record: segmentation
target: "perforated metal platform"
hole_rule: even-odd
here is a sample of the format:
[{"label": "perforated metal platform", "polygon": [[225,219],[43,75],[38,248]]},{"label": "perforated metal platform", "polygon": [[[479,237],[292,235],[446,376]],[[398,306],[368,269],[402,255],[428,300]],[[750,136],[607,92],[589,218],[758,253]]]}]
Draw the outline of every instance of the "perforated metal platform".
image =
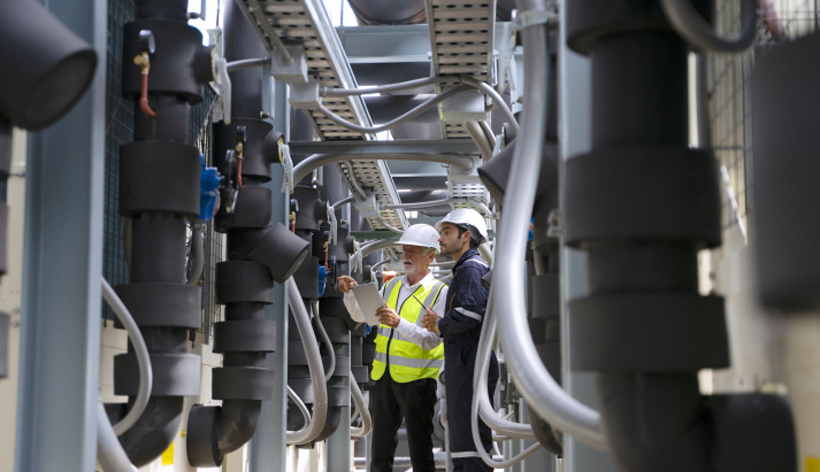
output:
[{"label": "perforated metal platform", "polygon": [[[491,84],[494,82],[494,44],[496,0],[426,0],[434,75],[466,75]],[[489,194],[479,179],[454,179],[452,174],[448,180],[448,193],[451,198],[473,198],[484,203],[488,202]],[[471,138],[462,124],[443,123],[442,132],[445,139],[462,138]],[[467,203],[458,206],[472,206]]]},{"label": "perforated metal platform", "polygon": [[[323,5],[320,0],[238,0],[239,5],[254,27],[271,55],[279,55],[270,38],[276,34],[285,44],[302,44],[306,52],[309,75],[318,79],[322,86],[330,88],[354,88],[356,83],[340,41]],[[380,203],[393,204],[400,202],[397,191],[384,161],[357,161],[353,164],[339,166],[350,187],[360,186],[373,192]],[[326,97],[322,103],[330,110],[348,120],[366,126],[373,126],[361,97]],[[335,124],[316,111],[311,111],[310,115],[322,140],[334,140],[347,139],[360,140],[368,137]],[[383,210],[382,215],[383,220],[394,227],[405,228],[407,224],[404,214],[401,210]],[[368,219],[373,229],[387,229],[378,220]]]},{"label": "perforated metal platform", "polygon": [[[493,59],[496,0],[426,0],[434,75],[465,75],[493,84]],[[469,135],[461,124],[446,123],[442,126],[444,138],[469,138]]]}]

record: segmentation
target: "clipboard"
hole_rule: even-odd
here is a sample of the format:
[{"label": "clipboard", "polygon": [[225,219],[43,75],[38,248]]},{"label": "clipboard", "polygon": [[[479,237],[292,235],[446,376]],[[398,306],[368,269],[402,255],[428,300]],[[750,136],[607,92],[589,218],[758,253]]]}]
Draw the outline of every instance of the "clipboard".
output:
[{"label": "clipboard", "polygon": [[378,309],[384,306],[382,298],[374,282],[368,284],[358,285],[350,289],[354,296],[368,325],[380,325],[379,318],[374,314]]}]

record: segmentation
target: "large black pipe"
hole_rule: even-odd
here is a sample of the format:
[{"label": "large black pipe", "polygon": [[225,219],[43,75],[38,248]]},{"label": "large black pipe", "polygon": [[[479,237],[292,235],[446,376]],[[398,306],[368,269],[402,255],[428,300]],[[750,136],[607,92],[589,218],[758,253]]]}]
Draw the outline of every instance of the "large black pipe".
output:
[{"label": "large black pipe", "polygon": [[[130,263],[130,283],[115,288],[134,317],[142,333],[149,351],[154,375],[153,389],[146,411],[134,426],[119,438],[131,462],[142,467],[160,456],[175,439],[182,417],[183,396],[199,394],[199,357],[188,353],[188,330],[200,328],[200,288],[187,285],[185,280],[186,220],[199,215],[199,150],[190,142],[188,125],[190,105],[202,100],[204,83],[208,80],[209,52],[202,45],[201,33],[186,24],[187,2],[183,0],[163,1],[137,1],[136,20],[125,25],[122,76],[124,96],[135,101],[134,141],[122,146],[120,168],[120,213],[130,219],[133,232]],[[129,342],[128,353],[115,357],[115,393],[128,396],[132,404],[138,389],[138,368],[133,348]],[[152,117],[140,107],[143,73],[132,59],[147,51],[151,62],[147,91],[148,107],[156,114]],[[126,405],[107,405],[111,417],[121,416]],[[148,34],[153,37],[156,49],[149,50]]]},{"label": "large black pipe", "polygon": [[[238,196],[233,210],[223,204],[216,216],[216,229],[227,234],[228,261],[217,264],[216,287],[216,302],[225,305],[225,321],[215,324],[213,351],[223,355],[223,366],[213,370],[212,397],[223,401],[219,407],[194,406],[189,413],[187,441],[188,462],[194,467],[213,467],[221,465],[225,455],[240,448],[252,438],[258,427],[262,401],[272,398],[275,373],[266,368],[266,356],[276,348],[275,322],[265,319],[265,306],[274,303],[273,281],[282,283],[298,268],[308,251],[308,244],[285,229],[282,224],[271,225],[273,192],[261,185],[271,180],[271,163],[278,159],[278,143],[281,136],[261,118],[263,78],[260,68],[232,71],[233,97],[232,124],[214,124],[214,154],[223,175],[240,174],[237,162],[242,162],[240,187],[237,178]],[[228,61],[257,57],[262,53],[259,41],[236,3],[228,2],[225,13],[225,54]]]},{"label": "large black pipe", "polygon": [[[697,251],[720,245],[720,199],[713,155],[689,148],[688,123],[687,46],[671,29],[655,0],[583,0],[567,3],[568,46],[592,59],[592,152],[571,158],[566,164],[566,243],[588,251],[589,296],[570,301],[572,361],[573,369],[595,371],[603,428],[613,457],[621,470],[631,472],[738,471],[795,470],[795,447],[791,415],[782,397],[757,394],[705,397],[699,392],[698,369],[727,367],[729,359],[722,298],[698,294]],[[693,2],[708,19],[713,5],[707,0]]]}]

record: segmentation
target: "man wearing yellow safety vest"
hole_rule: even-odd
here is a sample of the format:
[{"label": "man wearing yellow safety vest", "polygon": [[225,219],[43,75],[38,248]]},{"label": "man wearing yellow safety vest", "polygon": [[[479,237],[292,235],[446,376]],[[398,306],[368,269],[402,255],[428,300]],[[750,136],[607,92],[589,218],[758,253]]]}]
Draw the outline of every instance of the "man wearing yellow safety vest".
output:
[{"label": "man wearing yellow safety vest", "polygon": [[[413,472],[435,472],[432,440],[434,407],[436,400],[436,381],[443,364],[443,348],[438,334],[427,331],[421,325],[426,306],[443,313],[447,295],[447,286],[433,277],[429,267],[439,249],[438,232],[432,226],[419,224],[408,227],[396,244],[402,245],[404,276],[391,279],[382,289],[383,307],[376,312],[380,322],[376,339],[376,353],[371,376],[377,382],[371,392],[371,406],[373,426],[370,466],[370,472],[392,472],[394,455],[398,442],[397,432],[404,417]],[[363,321],[364,317],[349,290],[358,284],[351,277],[339,276],[338,287],[345,295],[345,304],[354,320]]]}]

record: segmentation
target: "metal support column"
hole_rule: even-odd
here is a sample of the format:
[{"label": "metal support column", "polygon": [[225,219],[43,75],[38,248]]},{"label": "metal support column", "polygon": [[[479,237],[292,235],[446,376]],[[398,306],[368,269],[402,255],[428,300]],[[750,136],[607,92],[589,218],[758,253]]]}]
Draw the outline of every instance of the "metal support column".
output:
[{"label": "metal support column", "polygon": [[[21,354],[18,414],[21,419],[17,427],[16,470],[30,472],[61,470],[93,470],[96,460],[96,416],[99,366],[103,204],[105,133],[105,75],[104,59],[97,69],[90,89],[68,115],[43,132],[30,135],[27,174],[27,205],[21,326]],[[101,59],[106,57],[107,2],[103,0],[74,0],[63,2],[48,2],[49,10],[69,28],[93,46]]]},{"label": "metal support column", "polygon": [[[565,189],[563,165],[568,157],[588,151],[591,146],[591,73],[590,60],[570,50],[566,45],[566,8],[561,8],[559,52],[559,108],[561,128],[560,144],[561,168],[560,172],[562,195],[561,207],[564,208],[563,193]],[[563,282],[561,320],[563,346],[562,357],[563,361],[562,372],[564,387],[571,395],[588,405],[596,408],[597,400],[593,374],[585,372],[570,371],[570,318],[566,308],[566,301],[588,293],[586,254],[562,245],[561,269]],[[609,455],[591,448],[565,434],[563,472],[617,472],[617,468]]]},{"label": "metal support column", "polygon": [[[250,443],[249,472],[276,472],[286,470],[286,422],[287,400],[287,359],[288,311],[286,286],[275,283],[275,303],[265,307],[265,318],[276,322],[276,351],[267,356],[267,368],[277,372],[272,399],[262,403],[262,411],[257,431]],[[274,130],[288,136],[289,118],[286,84],[282,83],[273,88],[273,100],[267,99],[269,87],[263,87],[263,103],[273,103]],[[284,173],[281,165],[273,165],[272,170],[272,180],[264,185],[273,189],[273,207],[272,223],[280,222],[284,224],[288,223],[289,198],[281,190]],[[267,69],[263,76],[269,76]]]},{"label": "metal support column", "polygon": [[[327,463],[326,472],[348,472],[352,468],[351,453],[350,422],[351,410],[350,406],[341,407],[341,420],[335,432],[327,440],[327,445],[325,457]],[[348,344],[342,349],[344,356],[350,356],[350,338],[348,335]],[[356,382],[352,377],[349,382]]]}]

